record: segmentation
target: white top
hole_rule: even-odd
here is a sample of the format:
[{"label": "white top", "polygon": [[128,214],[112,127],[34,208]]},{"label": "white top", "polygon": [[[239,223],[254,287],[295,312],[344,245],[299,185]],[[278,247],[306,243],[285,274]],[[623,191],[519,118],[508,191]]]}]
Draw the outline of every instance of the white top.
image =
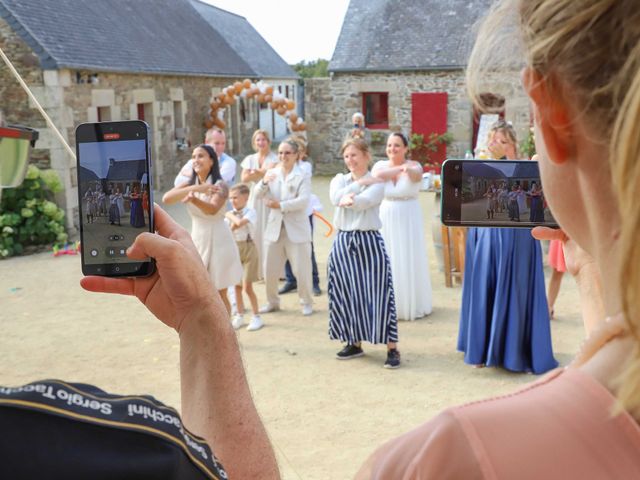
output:
[{"label": "white top", "polygon": [[[353,231],[358,230],[362,231],[375,230],[379,230],[382,226],[379,215],[379,208],[384,196],[384,183],[378,183],[366,186],[362,186],[352,179],[351,173],[345,174],[337,174],[330,183],[330,199],[333,205],[336,207],[334,217],[334,225],[337,229],[345,231]],[[354,202],[352,206],[348,207],[337,207],[343,196],[349,193],[355,193]],[[368,172],[363,178],[371,177],[371,173]]]},{"label": "white top", "polygon": [[[224,152],[219,159],[219,165],[221,177],[228,186],[234,186],[237,167],[236,161]],[[174,187],[176,187],[190,181],[193,174],[192,162],[191,158],[182,168],[174,181]]]},{"label": "white top", "polygon": [[[236,242],[243,242],[249,239],[255,239],[255,227],[257,219],[257,215],[255,210],[248,207],[246,207],[239,211],[229,210],[238,217],[247,219],[248,223],[242,227],[231,231]],[[224,220],[231,228],[231,222],[227,219]]]},{"label": "white top", "polygon": [[268,168],[269,166],[277,164],[279,160],[276,154],[270,151],[264,160],[262,167],[259,163],[259,154],[257,153],[252,154],[245,157],[241,164],[241,168],[244,170],[256,170],[262,168]]},{"label": "white top", "polygon": [[308,178],[311,178],[313,173],[313,167],[311,162],[307,160],[297,161],[297,165]]}]

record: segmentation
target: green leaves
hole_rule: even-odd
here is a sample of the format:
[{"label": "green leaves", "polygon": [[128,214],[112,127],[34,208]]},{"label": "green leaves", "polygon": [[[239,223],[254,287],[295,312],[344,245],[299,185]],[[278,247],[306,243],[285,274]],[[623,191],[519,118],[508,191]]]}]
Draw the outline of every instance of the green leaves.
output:
[{"label": "green leaves", "polygon": [[0,259],[23,253],[25,245],[44,245],[56,242],[66,242],[68,238],[64,225],[64,211],[53,202],[53,194],[62,190],[62,184],[56,172],[52,170],[41,170],[33,165],[29,165],[24,183],[19,188],[3,190],[0,205]]}]

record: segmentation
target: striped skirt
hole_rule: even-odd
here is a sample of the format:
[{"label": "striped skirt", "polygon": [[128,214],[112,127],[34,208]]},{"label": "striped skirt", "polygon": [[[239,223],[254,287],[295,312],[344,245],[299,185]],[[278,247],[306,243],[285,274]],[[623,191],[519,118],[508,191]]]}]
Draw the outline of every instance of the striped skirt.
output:
[{"label": "striped skirt", "polygon": [[366,341],[374,344],[392,342],[397,342],[398,338],[395,301],[390,264],[381,234],[377,231],[339,231],[333,244],[328,261],[329,335],[331,339],[338,339],[351,344]]}]

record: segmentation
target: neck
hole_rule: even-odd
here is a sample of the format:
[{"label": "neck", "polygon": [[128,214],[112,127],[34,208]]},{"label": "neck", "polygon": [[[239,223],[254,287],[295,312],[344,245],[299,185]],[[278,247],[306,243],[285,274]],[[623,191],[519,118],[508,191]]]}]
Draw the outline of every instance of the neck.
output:
[{"label": "neck", "polygon": [[368,170],[364,169],[366,170],[358,170],[360,171],[353,170],[351,173],[353,179],[356,180],[357,180],[365,176],[368,172]]},{"label": "neck", "polygon": [[289,174],[292,170],[295,164],[295,162],[290,164],[283,163],[282,165],[282,169],[285,174],[285,175]]},{"label": "neck", "polygon": [[197,175],[200,183],[205,183],[208,177],[208,174],[203,175],[199,173]]}]

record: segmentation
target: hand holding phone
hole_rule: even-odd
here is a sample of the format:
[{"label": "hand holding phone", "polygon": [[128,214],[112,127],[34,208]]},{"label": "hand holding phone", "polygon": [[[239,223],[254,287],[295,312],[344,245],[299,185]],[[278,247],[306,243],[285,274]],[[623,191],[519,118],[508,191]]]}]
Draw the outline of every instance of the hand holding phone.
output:
[{"label": "hand holding phone", "polygon": [[442,165],[442,190],[441,219],[444,224],[450,226],[476,226],[481,227],[532,228],[536,226],[558,227],[545,199],[537,161],[479,160],[465,160],[449,159]]},{"label": "hand holding phone", "polygon": [[84,275],[117,276],[146,276],[154,272],[154,262],[152,258],[134,260],[127,257],[127,249],[141,232],[154,232],[153,194],[148,125],[141,121],[125,121],[119,122],[86,123],[78,126],[76,132],[77,168],[82,269]]}]

